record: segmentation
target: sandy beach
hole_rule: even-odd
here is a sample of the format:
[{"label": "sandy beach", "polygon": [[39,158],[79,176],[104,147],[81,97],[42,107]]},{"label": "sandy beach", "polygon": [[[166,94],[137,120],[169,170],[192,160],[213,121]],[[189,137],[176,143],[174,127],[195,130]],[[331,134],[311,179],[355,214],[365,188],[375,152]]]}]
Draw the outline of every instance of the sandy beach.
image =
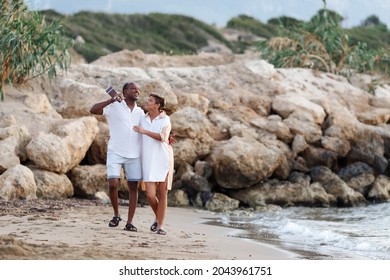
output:
[{"label": "sandy beach", "polygon": [[[112,209],[110,205],[99,203],[95,201],[71,199],[58,201],[40,200],[4,202],[0,200],[0,259],[7,260],[143,260],[283,260],[299,259],[295,254],[267,245],[237,237],[239,230],[205,224],[214,217],[211,213],[194,209],[168,207],[165,229],[168,233],[165,237],[150,232],[149,227],[153,220],[152,210],[147,206],[138,206],[133,224],[137,226],[138,232],[123,231],[125,220],[116,228],[109,228],[108,223],[112,216]],[[120,212],[122,217],[126,217],[127,205],[121,203]]]}]

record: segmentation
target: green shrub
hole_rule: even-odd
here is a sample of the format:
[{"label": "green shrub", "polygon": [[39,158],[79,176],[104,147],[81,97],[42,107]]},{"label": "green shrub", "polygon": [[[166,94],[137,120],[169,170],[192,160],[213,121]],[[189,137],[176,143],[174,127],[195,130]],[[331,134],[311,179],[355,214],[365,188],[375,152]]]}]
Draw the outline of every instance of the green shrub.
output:
[{"label": "green shrub", "polygon": [[238,16],[233,18],[228,21],[227,26],[229,28],[235,29],[243,31],[250,32],[260,37],[267,38],[269,38],[275,35],[276,33],[277,28],[272,24],[266,25],[268,24],[264,24],[257,20],[252,17],[245,15],[240,15]]},{"label": "green shrub", "polygon": [[325,8],[319,12],[308,22],[302,22],[301,24],[293,25],[288,29],[280,27],[280,37],[274,37],[265,42],[259,43],[259,48],[262,52],[262,57],[277,67],[305,67],[348,76],[354,71],[362,72],[377,71],[389,74],[389,50],[383,48],[374,50],[367,47],[367,44],[358,41],[352,44],[348,34],[340,26],[341,17],[334,12],[328,12],[326,9],[326,1],[323,1]]},{"label": "green shrub", "polygon": [[[158,13],[142,14],[111,14],[87,12],[80,12],[63,18],[63,22],[68,38],[74,38],[80,35],[84,40],[86,45],[79,45],[74,47],[89,63],[101,56],[111,52],[115,52],[123,49],[134,50],[139,49],[146,53],[194,54],[201,48],[208,45],[208,40],[212,39],[232,48],[232,43],[227,40],[212,26],[190,17],[179,15],[171,15]],[[53,11],[42,11],[43,14],[49,14],[51,19],[57,18]]]},{"label": "green shrub", "polygon": [[0,99],[4,99],[3,87],[6,83],[17,84],[22,83],[28,79],[42,74],[47,73],[51,80],[56,74],[56,66],[66,70],[70,62],[70,57],[67,50],[70,45],[70,40],[65,40],[62,33],[62,27],[56,20],[47,25],[45,20],[39,13],[28,11],[26,6],[22,0],[16,0],[14,1],[1,1],[0,20],[0,46],[1,50],[0,59],[0,71],[1,75],[0,84]]}]

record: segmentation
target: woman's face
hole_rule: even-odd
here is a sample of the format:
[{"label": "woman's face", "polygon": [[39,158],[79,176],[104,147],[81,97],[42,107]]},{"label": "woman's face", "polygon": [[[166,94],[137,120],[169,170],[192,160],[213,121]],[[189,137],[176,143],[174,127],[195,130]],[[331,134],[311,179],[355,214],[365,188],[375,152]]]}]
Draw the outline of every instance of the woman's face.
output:
[{"label": "woman's face", "polygon": [[145,105],[145,109],[148,111],[158,110],[159,106],[159,104],[157,104],[156,100],[153,96],[149,96],[147,100]]}]

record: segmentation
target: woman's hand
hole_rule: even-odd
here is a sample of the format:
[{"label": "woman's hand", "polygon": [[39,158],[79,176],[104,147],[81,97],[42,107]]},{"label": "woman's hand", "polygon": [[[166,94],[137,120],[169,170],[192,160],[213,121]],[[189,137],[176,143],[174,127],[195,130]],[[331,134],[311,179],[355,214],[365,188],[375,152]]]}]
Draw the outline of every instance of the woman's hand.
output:
[{"label": "woman's hand", "polygon": [[176,143],[176,139],[174,138],[175,134],[174,133],[170,133],[169,137],[168,138],[169,144],[172,145]]},{"label": "woman's hand", "polygon": [[142,127],[138,126],[133,126],[133,130],[136,132],[143,134],[145,133],[145,131]]}]

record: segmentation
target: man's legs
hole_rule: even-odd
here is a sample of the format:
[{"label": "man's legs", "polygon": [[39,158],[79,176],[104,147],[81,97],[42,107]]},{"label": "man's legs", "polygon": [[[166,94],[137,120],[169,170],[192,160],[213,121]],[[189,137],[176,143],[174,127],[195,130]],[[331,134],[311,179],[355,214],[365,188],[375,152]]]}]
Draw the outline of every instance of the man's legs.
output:
[{"label": "man's legs", "polygon": [[137,228],[132,224],[135,212],[137,207],[138,201],[138,181],[140,181],[142,176],[141,171],[141,161],[140,157],[136,158],[129,158],[125,160],[124,166],[127,182],[129,194],[129,199],[128,218],[127,223],[124,229],[131,231],[137,231]]},{"label": "man's legs", "polygon": [[108,178],[109,190],[109,195],[110,199],[114,212],[114,218],[110,221],[109,225],[110,227],[114,227],[118,226],[120,220],[121,220],[119,215],[118,196],[118,191],[119,179],[113,178],[109,179]]},{"label": "man's legs", "polygon": [[137,207],[138,201],[138,182],[130,181],[128,181],[127,184],[128,184],[129,198],[129,202],[128,215],[127,224],[132,224],[132,221]]},{"label": "man's legs", "polygon": [[109,227],[117,227],[121,219],[119,214],[118,195],[118,189],[121,176],[121,171],[123,159],[118,155],[108,150],[107,159],[107,171],[108,185],[109,189],[108,191],[110,200],[114,211],[114,215],[113,219],[109,223]]}]

